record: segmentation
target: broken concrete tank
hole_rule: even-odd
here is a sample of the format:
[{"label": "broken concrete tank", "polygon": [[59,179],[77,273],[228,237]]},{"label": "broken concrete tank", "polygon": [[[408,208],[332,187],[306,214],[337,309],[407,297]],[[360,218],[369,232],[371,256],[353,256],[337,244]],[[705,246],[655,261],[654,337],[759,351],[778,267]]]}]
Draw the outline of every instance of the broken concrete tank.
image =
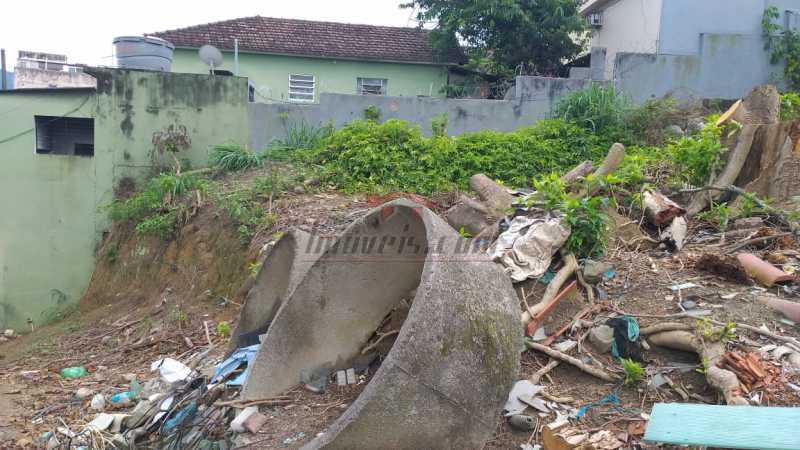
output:
[{"label": "broken concrete tank", "polygon": [[[413,295],[413,304],[392,349],[360,396],[327,430],[304,448],[480,448],[494,431],[498,413],[517,376],[522,345],[517,300],[507,276],[484,254],[475,252],[462,237],[430,210],[401,198],[373,210],[337,238],[323,243],[304,237],[305,250],[289,242],[282,253],[272,253],[263,266],[289,265],[272,271],[287,274],[288,281],[274,284],[274,289],[260,285],[276,279],[260,274],[243,312],[261,310],[260,317],[271,320],[241,396],[245,399],[259,399],[279,394],[300,383],[301,373],[322,367],[341,369],[350,367],[382,320],[400,301]],[[248,321],[246,333],[266,326]],[[280,305],[276,315],[270,313],[278,297]],[[265,308],[250,306],[263,301]]]}]

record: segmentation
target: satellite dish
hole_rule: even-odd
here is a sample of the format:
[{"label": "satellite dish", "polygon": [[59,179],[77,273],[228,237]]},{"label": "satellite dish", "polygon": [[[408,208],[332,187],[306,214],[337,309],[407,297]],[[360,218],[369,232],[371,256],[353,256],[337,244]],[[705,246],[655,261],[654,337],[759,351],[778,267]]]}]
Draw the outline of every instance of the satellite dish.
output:
[{"label": "satellite dish", "polygon": [[214,69],[222,66],[223,60],[223,56],[221,52],[215,47],[211,45],[203,45],[199,50],[199,54],[200,58],[204,63],[208,65],[212,74],[214,74]]}]

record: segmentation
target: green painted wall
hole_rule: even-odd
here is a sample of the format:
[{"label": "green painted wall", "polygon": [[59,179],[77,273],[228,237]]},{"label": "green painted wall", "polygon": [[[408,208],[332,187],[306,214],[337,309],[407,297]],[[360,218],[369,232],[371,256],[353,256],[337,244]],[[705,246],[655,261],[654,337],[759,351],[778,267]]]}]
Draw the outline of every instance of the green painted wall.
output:
[{"label": "green painted wall", "polygon": [[[417,64],[367,62],[261,54],[239,53],[239,75],[250,79],[256,87],[257,91],[256,101],[288,101],[289,74],[315,75],[317,84],[315,95],[318,102],[320,92],[330,93],[357,94],[357,77],[376,78],[384,78],[388,80],[388,96],[416,96],[420,95],[442,97],[440,90],[448,82],[448,69],[444,66]],[[173,72],[208,73],[208,67],[199,59],[197,50],[189,49],[175,49],[172,67]],[[234,72],[234,58],[232,53],[225,52],[222,69]]]},{"label": "green painted wall", "polygon": [[[109,223],[104,207],[112,201],[114,186],[122,177],[130,176],[141,181],[151,172],[150,153],[152,134],[174,122],[185,125],[193,142],[187,156],[195,167],[205,166],[210,146],[228,140],[248,143],[246,78],[113,70],[97,70],[93,73],[98,79],[98,91],[74,91],[16,92],[0,94],[0,212],[0,300],[0,328],[28,329],[26,322],[29,317],[37,326],[56,316],[57,312],[77,302],[87,287],[94,267],[96,247]],[[94,157],[35,154],[34,115],[82,117],[94,118]]]}]

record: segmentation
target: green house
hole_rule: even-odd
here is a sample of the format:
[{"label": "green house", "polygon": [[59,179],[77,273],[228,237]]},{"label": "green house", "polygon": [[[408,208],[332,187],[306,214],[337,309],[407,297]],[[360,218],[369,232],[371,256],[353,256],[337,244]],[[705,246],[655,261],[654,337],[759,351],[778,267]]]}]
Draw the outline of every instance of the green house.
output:
[{"label": "green house", "polygon": [[208,73],[209,67],[199,58],[198,49],[204,45],[213,45],[224,53],[224,61],[221,68],[250,80],[251,101],[307,103],[318,102],[320,93],[443,97],[442,88],[448,84],[451,69],[463,61],[464,56],[457,48],[447,52],[436,51],[432,46],[429,31],[421,29],[283,19],[254,16],[160,32],[152,34],[170,42],[176,46],[172,68],[173,72]]}]

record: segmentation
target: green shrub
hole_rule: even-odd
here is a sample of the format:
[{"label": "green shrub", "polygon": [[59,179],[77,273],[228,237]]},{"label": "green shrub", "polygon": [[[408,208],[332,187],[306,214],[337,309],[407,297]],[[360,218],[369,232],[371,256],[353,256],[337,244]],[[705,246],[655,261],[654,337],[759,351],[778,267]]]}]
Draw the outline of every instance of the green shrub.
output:
[{"label": "green shrub", "polygon": [[629,385],[638,383],[644,380],[646,376],[645,371],[640,364],[630,359],[621,358],[620,361],[623,367],[623,370],[625,374],[624,379],[624,384]]},{"label": "green shrub", "polygon": [[626,114],[630,107],[630,103],[624,95],[613,86],[606,87],[593,82],[588,88],[571,92],[561,98],[554,106],[552,116],[583,127],[598,133],[616,133],[623,129]]},{"label": "green shrub", "polygon": [[189,175],[162,174],[149,180],[143,190],[125,201],[114,201],[109,207],[110,215],[113,220],[130,220],[136,223],[136,231],[141,234],[153,234],[165,238],[174,233],[181,211],[184,207],[181,202],[188,192],[198,190],[205,192],[206,188],[205,180]]},{"label": "green shrub", "polygon": [[283,139],[277,139],[267,146],[263,153],[263,159],[273,161],[288,161],[296,157],[297,151],[309,150],[318,147],[322,142],[326,138],[333,132],[333,127],[330,123],[317,127],[309,124],[304,121],[291,124],[284,124],[286,137]]},{"label": "green shrub", "polygon": [[646,144],[661,144],[664,138],[663,134],[665,126],[678,112],[675,101],[669,97],[665,99],[649,99],[643,105],[629,109],[625,114],[625,128],[636,140]]},{"label": "green shrub", "polygon": [[800,93],[790,92],[781,96],[781,120],[786,121],[793,121],[800,120]]},{"label": "green shrub", "polygon": [[380,109],[374,105],[371,105],[363,110],[364,119],[369,121],[378,122],[380,121],[382,114]]},{"label": "green shrub", "polygon": [[585,159],[598,161],[603,158],[610,144],[581,127],[558,120],[546,120],[514,132],[483,131],[454,137],[441,136],[425,137],[418,128],[395,118],[380,124],[371,121],[357,120],[332,133],[318,148],[307,154],[306,162],[322,168],[322,178],[348,191],[375,191],[398,190],[427,194],[459,187],[466,190],[469,177],[480,172],[511,185],[529,186],[532,178],[554,171],[568,170]]},{"label": "green shrub", "polygon": [[216,145],[213,149],[210,156],[210,165],[220,170],[227,172],[233,172],[262,166],[262,160],[260,156],[254,153],[247,148],[235,143],[226,143],[224,144]]},{"label": "green shrub", "polygon": [[714,125],[710,120],[699,134],[682,138],[670,144],[667,148],[668,153],[672,156],[677,168],[676,172],[682,180],[696,186],[701,186],[708,182],[712,173],[718,169],[721,163],[721,157],[725,150],[721,142],[722,129]]},{"label": "green shrub", "polygon": [[606,248],[608,233],[608,217],[605,211],[609,203],[609,198],[597,196],[574,198],[567,193],[565,184],[560,179],[559,174],[553,173],[534,181],[535,196],[530,199],[532,204],[550,211],[558,211],[564,215],[563,222],[571,228],[571,234],[564,246],[568,251],[580,257],[590,257],[602,254]]},{"label": "green shrub", "polygon": [[781,13],[777,6],[769,6],[764,11],[762,19],[762,35],[764,43],[764,49],[770,52],[770,62],[774,64],[784,63],[784,77],[787,83],[794,89],[800,89],[800,32],[775,22],[775,21],[781,17]]}]

